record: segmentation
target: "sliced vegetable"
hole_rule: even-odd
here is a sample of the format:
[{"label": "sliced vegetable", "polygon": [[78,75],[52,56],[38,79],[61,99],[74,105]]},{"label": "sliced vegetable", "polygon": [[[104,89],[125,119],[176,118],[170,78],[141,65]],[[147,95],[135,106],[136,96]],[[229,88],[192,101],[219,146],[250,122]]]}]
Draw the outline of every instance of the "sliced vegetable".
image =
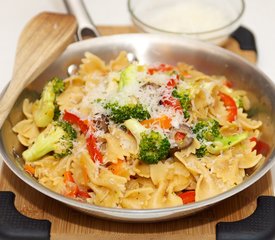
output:
[{"label": "sliced vegetable", "polygon": [[183,141],[186,136],[186,134],[182,132],[176,132],[175,136],[175,140],[178,141]]},{"label": "sliced vegetable", "polygon": [[[86,139],[86,143],[87,149],[93,161],[99,161],[101,164],[103,161],[103,157],[101,153],[97,147],[97,139],[92,135],[94,134],[90,134],[88,138]],[[88,132],[89,128],[89,127],[87,124],[87,120],[82,120],[77,116],[69,112],[65,111],[63,118],[66,121],[72,124],[74,124],[78,125],[82,133],[86,134]]]},{"label": "sliced vegetable", "polygon": [[172,124],[171,126],[171,118],[169,118],[169,117],[165,115],[159,118],[153,118],[142,121],[141,124],[147,128],[148,128],[153,125],[157,125],[164,129],[168,129],[171,128]]},{"label": "sliced vegetable", "polygon": [[72,172],[70,171],[65,171],[64,176],[64,182],[66,187],[66,191],[65,196],[72,197],[76,197],[78,192],[78,187],[74,180],[73,175],[72,177]]},{"label": "sliced vegetable", "polygon": [[233,87],[233,83],[231,81],[227,80],[226,79],[225,84],[228,88],[232,88]]},{"label": "sliced vegetable", "polygon": [[225,93],[219,92],[219,96],[222,102],[223,102],[226,109],[228,113],[227,119],[229,122],[233,122],[236,119],[237,115],[237,106],[233,98]]},{"label": "sliced vegetable", "polygon": [[78,190],[77,195],[77,197],[84,198],[91,198],[91,197],[87,191]]},{"label": "sliced vegetable", "polygon": [[118,89],[120,91],[128,91],[132,89],[133,91],[138,86],[137,75],[138,73],[137,66],[132,64],[128,66],[121,72],[120,77]]},{"label": "sliced vegetable", "polygon": [[65,171],[64,176],[64,180],[65,184],[67,182],[73,182],[74,183],[75,182],[73,178],[72,173],[71,171]]},{"label": "sliced vegetable", "polygon": [[266,143],[263,141],[259,140],[255,137],[254,137],[249,140],[251,141],[255,141],[256,143],[256,144],[253,149],[253,151],[256,150],[257,154],[261,154],[266,157],[269,154],[270,150],[270,146]]},{"label": "sliced vegetable", "polygon": [[90,198],[90,196],[87,191],[80,190],[76,183],[74,179],[71,171],[65,171],[64,176],[64,180],[66,187],[66,191],[65,196],[71,197]]},{"label": "sliced vegetable", "polygon": [[165,98],[161,101],[162,105],[169,107],[171,107],[178,111],[182,111],[182,107],[179,99],[176,98],[172,96],[168,97],[163,97]]},{"label": "sliced vegetable", "polygon": [[103,161],[103,156],[99,150],[97,146],[97,141],[96,137],[92,134],[90,134],[90,136],[86,139],[86,143],[87,149],[89,153],[89,154],[93,161],[99,161],[101,164]]},{"label": "sliced vegetable", "polygon": [[160,65],[156,67],[148,68],[147,73],[151,75],[152,75],[156,72],[168,72],[174,70],[174,67],[170,65],[166,64],[160,64]]},{"label": "sliced vegetable", "polygon": [[85,123],[86,122],[82,120],[76,115],[67,111],[65,111],[63,116],[63,120],[67,121],[68,122],[71,124],[76,124],[80,129],[82,133],[86,134],[88,132],[89,128],[89,126]]},{"label": "sliced vegetable", "polygon": [[32,166],[28,164],[25,164],[24,166],[24,170],[29,174],[32,176],[35,174],[35,168]]},{"label": "sliced vegetable", "polygon": [[180,197],[181,197],[183,204],[187,204],[195,202],[195,191],[184,191],[186,192],[182,192],[177,195]]},{"label": "sliced vegetable", "polygon": [[168,82],[166,86],[166,87],[170,89],[171,87],[171,89],[175,88],[178,82],[178,79],[171,78]]}]

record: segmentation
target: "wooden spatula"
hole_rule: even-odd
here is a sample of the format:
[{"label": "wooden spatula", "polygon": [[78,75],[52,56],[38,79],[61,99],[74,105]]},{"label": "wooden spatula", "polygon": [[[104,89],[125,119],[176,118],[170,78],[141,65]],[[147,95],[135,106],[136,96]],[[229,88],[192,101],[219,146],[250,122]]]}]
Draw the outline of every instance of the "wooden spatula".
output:
[{"label": "wooden spatula", "polygon": [[44,12],[31,19],[30,21],[25,27],[22,32],[19,39],[16,52],[13,76],[7,89],[0,101],[0,127],[1,127],[19,95],[25,86],[30,83],[52,63],[65,49],[73,40],[74,35],[76,31],[77,24],[74,16],[69,15]]}]

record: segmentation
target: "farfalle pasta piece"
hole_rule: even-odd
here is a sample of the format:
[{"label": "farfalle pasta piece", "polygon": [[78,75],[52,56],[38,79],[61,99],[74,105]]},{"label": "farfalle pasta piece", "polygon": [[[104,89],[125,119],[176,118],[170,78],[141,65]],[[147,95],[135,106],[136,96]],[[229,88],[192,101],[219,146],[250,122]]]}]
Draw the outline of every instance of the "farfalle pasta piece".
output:
[{"label": "farfalle pasta piece", "polygon": [[249,130],[254,129],[252,130],[257,129],[261,127],[262,123],[263,122],[255,120],[248,118],[248,117],[246,113],[244,113],[242,109],[238,109],[237,121],[239,122],[243,129],[247,129]]},{"label": "farfalle pasta piece", "polygon": [[166,175],[168,174],[169,168],[168,168],[169,166],[167,162],[163,163],[161,162],[159,162],[156,164],[149,165],[150,169],[150,176],[154,185],[158,185],[166,179]]},{"label": "farfalle pasta piece", "polygon": [[232,187],[242,182],[245,175],[245,170],[239,167],[239,163],[240,159],[237,157],[232,155],[230,151],[228,151],[227,154],[225,152],[223,155],[216,157],[212,166],[211,167],[211,172],[215,174],[216,174],[217,178],[221,178],[223,182]]},{"label": "farfalle pasta piece", "polygon": [[33,103],[28,100],[30,99],[25,98],[27,99],[24,99],[22,107],[23,114],[25,115],[27,119],[33,119],[32,111]]},{"label": "farfalle pasta piece", "polygon": [[119,160],[117,159],[124,159],[125,154],[128,154],[128,152],[125,152],[117,138],[116,138],[111,134],[105,134],[104,137],[106,141],[106,152],[104,156],[104,162],[111,162],[115,163]]},{"label": "farfalle pasta piece", "polygon": [[92,183],[88,183],[89,187],[93,190],[94,194],[94,196],[90,199],[90,203],[94,203],[93,204],[102,206],[107,207],[116,207],[118,204],[120,200],[120,199],[119,195],[112,191],[108,188],[103,187]]},{"label": "farfalle pasta piece", "polygon": [[198,177],[200,173],[200,171],[197,167],[195,163],[197,161],[198,161],[197,157],[194,155],[190,155],[187,157],[181,155],[180,152],[176,152],[175,155],[175,156],[178,160],[184,164],[184,165],[195,178],[199,178]]},{"label": "farfalle pasta piece", "polygon": [[137,159],[136,159],[134,163],[134,167],[133,169],[134,171],[138,176],[147,178],[151,177],[151,170],[150,165],[146,164],[142,162]]},{"label": "farfalle pasta piece", "polygon": [[127,52],[123,51],[121,52],[120,52],[116,59],[110,61],[109,66],[109,67],[111,71],[119,71],[123,69],[129,65],[130,64],[128,59],[127,56]]},{"label": "farfalle pasta piece", "polygon": [[166,198],[165,196],[167,185],[167,181],[163,180],[161,183],[156,190],[156,191],[153,192],[150,199],[148,203],[148,208],[163,208],[165,205]]},{"label": "farfalle pasta piece", "polygon": [[39,134],[39,129],[36,125],[32,118],[28,119],[26,119],[19,122],[12,128],[13,131],[18,134],[18,138],[21,143],[25,146],[30,146],[34,141]]},{"label": "farfalle pasta piece", "polygon": [[254,167],[262,158],[263,157],[261,154],[257,154],[256,150],[253,150],[254,147],[256,143],[247,139],[233,148],[232,151],[232,155],[235,157],[239,158],[239,168],[241,168],[245,169]]},{"label": "farfalle pasta piece", "polygon": [[143,209],[147,208],[149,200],[150,200],[151,196],[151,195],[154,191],[154,189],[149,187],[141,187],[143,188],[138,188],[126,191],[125,195],[121,201],[121,206],[125,208],[136,209]]},{"label": "farfalle pasta piece", "polygon": [[57,97],[57,103],[59,106],[60,110],[65,111],[63,110],[72,109],[76,109],[78,108],[78,104],[81,102],[84,95],[83,88],[83,86],[71,85],[66,89],[66,90]]},{"label": "farfalle pasta piece", "polygon": [[110,171],[104,168],[99,168],[90,158],[87,152],[83,152],[81,158],[84,165],[87,170],[89,181],[87,185],[95,192],[95,196],[93,202],[95,204],[107,207],[115,207],[119,204],[120,200],[123,196],[126,189],[126,185],[127,179],[123,177],[118,176],[114,174]]},{"label": "farfalle pasta piece", "polygon": [[123,150],[123,155],[128,157],[132,154],[137,154],[138,152],[138,148],[137,143],[134,137],[128,133],[118,128],[113,127],[115,128],[110,128],[110,133],[116,138],[120,145]]},{"label": "farfalle pasta piece", "polygon": [[80,64],[79,69],[79,73],[81,77],[83,77],[84,80],[88,80],[93,74],[101,74],[99,75],[106,74],[108,71],[108,69],[104,61],[95,55],[89,52],[86,52],[85,54],[85,58],[82,59],[82,64]]},{"label": "farfalle pasta piece", "polygon": [[166,177],[169,181],[168,184],[167,191],[171,193],[173,192],[177,192],[181,191],[185,189],[190,185],[191,181],[191,175],[190,173],[184,165],[180,162],[176,161],[169,166],[169,171]]},{"label": "farfalle pasta piece", "polygon": [[63,80],[65,82],[67,86],[70,85],[78,86],[82,86],[86,84],[86,82],[81,76],[77,75],[73,75]]},{"label": "farfalle pasta piece", "polygon": [[196,149],[198,149],[199,148],[201,144],[199,142],[196,138],[194,138],[192,144],[188,147],[177,152],[177,158],[182,158],[187,157],[192,154],[195,154],[196,153]]}]

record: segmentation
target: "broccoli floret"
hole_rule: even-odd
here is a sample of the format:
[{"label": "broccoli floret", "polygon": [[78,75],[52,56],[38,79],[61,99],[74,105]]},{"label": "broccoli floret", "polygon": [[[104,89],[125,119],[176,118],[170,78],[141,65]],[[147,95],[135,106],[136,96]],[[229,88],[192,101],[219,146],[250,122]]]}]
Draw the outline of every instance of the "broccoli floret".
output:
[{"label": "broccoli floret", "polygon": [[187,119],[190,117],[189,109],[191,108],[191,100],[189,94],[183,91],[173,90],[172,95],[173,96],[179,99],[181,106],[183,110],[184,117]]},{"label": "broccoli floret", "polygon": [[27,161],[33,161],[37,160],[42,157],[48,153],[53,152],[55,157],[58,158],[64,157],[70,154],[73,147],[73,141],[77,136],[76,132],[69,123],[61,121],[54,121],[43,131],[39,134],[32,146],[22,153],[23,158]]},{"label": "broccoli floret", "polygon": [[57,96],[61,94],[65,89],[65,85],[62,79],[56,77],[51,80],[51,81],[53,85],[53,90],[56,95]]},{"label": "broccoli floret", "polygon": [[219,154],[220,152],[225,150],[235,145],[244,140],[248,137],[248,133],[244,132],[239,134],[228,136],[226,136],[220,137],[214,140],[212,144],[207,147],[207,151],[212,154]]},{"label": "broccoli floret", "polygon": [[205,156],[207,149],[206,150],[206,145],[201,145],[200,148],[196,149],[196,156],[199,158],[201,158]]},{"label": "broccoli floret", "polygon": [[56,121],[58,120],[61,114],[61,112],[58,105],[56,104],[55,103],[54,115],[53,120]]},{"label": "broccoli floret", "polygon": [[106,103],[104,107],[109,110],[110,110],[110,114],[109,115],[110,119],[114,121],[116,123],[122,123],[127,120],[133,118],[140,120],[141,121],[150,118],[150,115],[148,111],[144,108],[142,104],[129,104],[121,106],[120,106],[118,102],[115,102],[111,103]]},{"label": "broccoli floret", "polygon": [[237,107],[240,108],[244,108],[243,98],[242,100],[242,98],[238,98],[236,102],[237,103]]},{"label": "broccoli floret", "polygon": [[193,128],[193,133],[196,134],[196,138],[200,141],[212,141],[216,138],[220,136],[219,127],[220,129],[219,123],[215,120],[212,119],[210,120],[199,121]]},{"label": "broccoli floret", "polygon": [[64,91],[64,83],[61,79],[57,78],[54,78],[50,81],[49,81],[43,89],[40,100],[36,101],[34,104],[33,112],[34,120],[37,126],[40,127],[45,127],[50,123],[51,123],[53,119],[58,107],[56,103],[56,97],[61,93]]},{"label": "broccoli floret", "polygon": [[163,136],[159,133],[145,128],[144,126],[140,124],[138,120],[134,119],[130,119],[126,121],[125,120],[124,124],[129,131],[133,134],[137,141],[139,148],[139,159],[144,162],[148,164],[155,164],[162,160],[166,159],[169,153],[170,147],[170,143],[167,138],[168,137]]},{"label": "broccoli floret", "polygon": [[137,79],[137,66],[132,64],[128,66],[121,72],[120,77],[118,89],[120,91],[124,90],[131,87],[132,86],[134,86],[138,84]]},{"label": "broccoli floret", "polygon": [[201,147],[200,148],[196,150],[196,153],[197,157],[201,158],[202,157],[208,152],[212,154],[219,154],[220,152],[225,150],[237,144],[242,141],[248,137],[248,134],[244,132],[244,133],[237,134],[229,136],[223,136],[221,135],[219,130],[220,128],[219,123],[215,120],[204,120],[206,121],[201,121],[196,124],[192,130],[196,137],[200,142],[201,143]]}]

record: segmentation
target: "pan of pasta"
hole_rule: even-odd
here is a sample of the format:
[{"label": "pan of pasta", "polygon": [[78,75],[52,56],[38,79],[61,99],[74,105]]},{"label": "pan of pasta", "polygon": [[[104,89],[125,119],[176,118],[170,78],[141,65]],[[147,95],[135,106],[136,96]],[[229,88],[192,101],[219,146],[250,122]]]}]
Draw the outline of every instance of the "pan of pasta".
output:
[{"label": "pan of pasta", "polygon": [[[24,90],[11,111],[1,130],[0,147],[2,157],[13,172],[29,185],[48,196],[89,214],[114,220],[137,221],[157,221],[170,219],[195,213],[243,190],[255,182],[269,170],[274,162],[274,106],[275,92],[273,83],[256,67],[237,56],[221,48],[203,43],[179,37],[144,34],[125,34],[92,39],[72,44],[48,69]],[[68,76],[67,69],[73,65],[78,67]]]}]

